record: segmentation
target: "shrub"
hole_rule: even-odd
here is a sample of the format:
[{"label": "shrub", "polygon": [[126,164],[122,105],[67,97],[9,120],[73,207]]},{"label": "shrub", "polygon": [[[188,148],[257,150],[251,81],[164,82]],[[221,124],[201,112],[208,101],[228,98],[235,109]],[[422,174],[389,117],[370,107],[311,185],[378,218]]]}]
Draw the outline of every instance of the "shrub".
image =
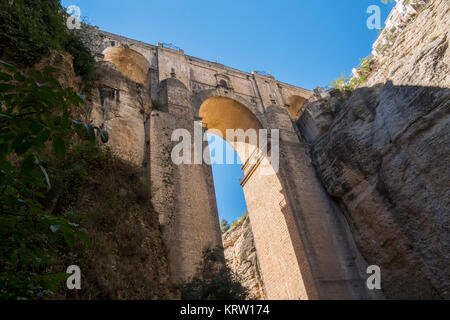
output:
[{"label": "shrub", "polygon": [[241,217],[241,218],[236,221],[233,222],[231,226],[233,228],[240,226],[245,220],[248,215],[248,211],[245,211]]},{"label": "shrub", "polygon": [[38,62],[42,56],[50,47],[59,50],[64,49],[61,45],[65,37],[64,20],[62,15],[59,11],[61,7],[58,0],[16,0],[14,1],[2,1],[0,5],[0,53],[5,54],[4,58],[11,62],[20,66],[30,66]]},{"label": "shrub", "polygon": [[52,274],[48,272],[49,266],[55,262],[63,248],[74,245],[76,238],[85,239],[85,235],[69,220],[49,214],[42,206],[45,190],[51,188],[50,179],[40,159],[41,154],[51,140],[55,155],[60,159],[64,157],[66,149],[65,137],[71,133],[72,124],[69,118],[69,107],[81,105],[82,101],[72,89],[64,89],[51,75],[51,68],[46,68],[44,72],[31,71],[26,75],[16,71],[15,67],[3,62],[1,64],[8,72],[0,72],[0,212],[0,299],[21,298],[39,298],[53,293],[60,280],[66,276],[65,274]]},{"label": "shrub", "polygon": [[181,300],[245,300],[248,295],[248,290],[240,284],[237,275],[232,272],[226,265],[222,247],[216,247],[215,249],[207,248],[203,251],[202,260],[199,264],[196,275],[188,282],[183,283],[181,287]]},{"label": "shrub", "polygon": [[70,33],[65,40],[65,50],[73,56],[74,60],[74,70],[76,74],[81,76],[86,84],[94,79],[95,69],[95,61],[90,51],[84,44],[81,39],[74,34]]},{"label": "shrub", "polygon": [[224,219],[222,219],[220,223],[220,227],[222,234],[226,233],[230,228],[230,226],[228,222]]},{"label": "shrub", "polygon": [[368,77],[372,71],[372,60],[368,58],[360,59],[360,64],[358,68],[358,72],[359,72],[358,76],[351,77],[343,75],[335,80],[331,82],[329,86],[337,90],[343,92],[344,96],[349,94],[353,91],[359,86],[365,83]]},{"label": "shrub", "polygon": [[[52,189],[51,179],[45,168],[46,164],[40,159],[51,144],[56,161],[63,161],[66,154],[67,138],[72,137],[76,131],[82,136],[92,140],[95,135],[95,128],[70,120],[69,116],[72,108],[80,106],[84,101],[70,88],[64,89],[52,75],[53,70],[47,66],[43,72],[32,70],[25,74],[18,72],[14,66],[0,61],[2,68],[5,72],[0,72],[0,248],[0,299],[33,298],[43,298],[54,293],[61,281],[66,277],[66,273],[53,273],[52,268],[65,254],[69,249],[78,243],[90,244],[86,234],[80,230],[78,225],[72,221],[55,214],[45,206],[46,193]],[[86,175],[82,168],[74,168],[63,177],[67,183],[72,183],[79,188]]]},{"label": "shrub", "polygon": [[70,52],[74,59],[74,67],[76,74],[82,76],[83,80],[87,81],[92,80],[94,67],[95,62],[89,50],[78,37],[75,33],[69,32],[66,26],[66,18],[68,16],[58,0],[16,0],[12,1],[1,1],[0,6],[0,57],[8,61],[21,67],[29,67],[39,62],[44,55],[51,49]]}]

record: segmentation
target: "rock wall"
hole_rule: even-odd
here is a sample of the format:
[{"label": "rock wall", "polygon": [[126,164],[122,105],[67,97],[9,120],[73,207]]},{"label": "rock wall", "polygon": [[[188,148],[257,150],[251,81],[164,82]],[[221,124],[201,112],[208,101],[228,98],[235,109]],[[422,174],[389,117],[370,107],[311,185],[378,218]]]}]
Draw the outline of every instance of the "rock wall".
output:
[{"label": "rock wall", "polygon": [[225,256],[228,265],[240,278],[242,285],[249,289],[249,299],[254,300],[261,300],[266,299],[266,295],[263,281],[260,269],[249,218],[247,217],[242,224],[229,230],[222,236]]},{"label": "rock wall", "polygon": [[312,159],[323,184],[330,195],[336,199],[345,213],[357,244],[367,262],[381,266],[382,288],[386,298],[443,298],[450,299],[450,166],[450,79],[449,75],[450,55],[449,45],[450,13],[448,0],[429,1],[424,9],[406,27],[398,36],[393,46],[387,54],[376,61],[373,71],[363,88],[359,88],[338,108],[331,122],[327,131],[317,137],[304,130],[305,124],[314,122],[314,118],[299,120],[299,128],[310,142]]},{"label": "rock wall", "polygon": [[[298,114],[305,100],[312,95],[310,91],[277,81],[273,76],[256,72],[248,73],[186,55],[181,49],[168,48],[162,44],[155,46],[94,29],[92,45],[98,64],[100,86],[91,99],[91,119],[96,126],[104,125],[111,135],[109,146],[123,158],[143,167],[147,181],[153,187],[152,202],[157,212],[167,248],[171,274],[174,281],[185,280],[193,275],[204,247],[218,245],[221,241],[211,167],[205,163],[175,165],[170,156],[178,142],[171,139],[175,129],[182,129],[193,137],[205,130],[217,128],[227,129],[248,128],[246,112],[258,123],[251,122],[253,128],[280,129],[279,141],[280,159],[278,174],[263,174],[265,163],[259,162],[248,166],[244,191],[252,223],[255,244],[260,253],[260,266],[264,276],[267,297],[275,299],[365,299],[373,296],[365,286],[365,264],[349,235],[348,228],[316,176],[308,154],[299,140],[290,114]],[[212,119],[202,112],[213,109],[214,101],[219,112]],[[200,130],[194,130],[195,120],[201,120],[206,127]],[[241,108],[228,109],[225,101],[232,101]]]}]

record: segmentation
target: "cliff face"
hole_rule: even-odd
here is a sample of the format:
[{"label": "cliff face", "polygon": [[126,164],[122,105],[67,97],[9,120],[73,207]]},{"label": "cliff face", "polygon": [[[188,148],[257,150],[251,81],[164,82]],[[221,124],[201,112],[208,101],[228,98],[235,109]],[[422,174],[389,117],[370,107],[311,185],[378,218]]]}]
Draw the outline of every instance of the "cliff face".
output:
[{"label": "cliff face", "polygon": [[261,274],[252,232],[250,224],[250,219],[247,217],[242,224],[230,230],[223,235],[224,254],[227,261],[227,265],[240,277],[241,283],[243,286],[249,289],[249,299],[254,300],[261,300],[266,298],[263,281]]},{"label": "cliff face", "polygon": [[[145,98],[145,92],[140,86],[123,76],[109,63],[99,63],[97,67],[97,81],[87,96],[85,105],[80,109],[71,110],[74,119],[84,119],[85,115],[97,125],[104,125],[109,131],[112,142],[111,149],[116,152],[111,153],[91,145],[85,145],[75,142],[65,160],[47,161],[47,169],[54,187],[48,197],[54,205],[52,210],[79,224],[91,239],[92,246],[82,249],[61,267],[57,265],[55,269],[58,273],[66,269],[66,265],[75,264],[80,265],[82,272],[82,290],[57,292],[56,299],[177,299],[180,295],[172,285],[166,247],[158,219],[158,214],[149,200],[149,189],[142,181],[146,167],[142,167],[143,156],[137,155],[124,147],[144,139],[144,122],[149,102]],[[34,67],[39,70],[50,64],[56,70],[55,77],[65,87],[81,90],[81,79],[75,75],[73,68],[73,58],[69,55],[52,51]],[[114,148],[119,141],[124,149]],[[143,119],[141,123],[136,119]]]},{"label": "cliff face", "polygon": [[[448,47],[450,34],[450,12],[448,0],[435,0],[428,3],[426,7],[398,36],[393,46],[387,54],[375,62],[372,73],[362,88],[357,89],[348,100],[328,99],[322,104],[328,104],[334,116],[325,129],[308,111],[298,123],[304,138],[311,144],[311,153],[317,172],[329,194],[339,202],[351,226],[356,242],[367,262],[381,266],[383,292],[387,298],[450,298],[450,166],[450,79],[449,75],[450,51]],[[322,131],[306,130],[310,127],[322,128]],[[317,101],[309,106],[317,109]]]}]

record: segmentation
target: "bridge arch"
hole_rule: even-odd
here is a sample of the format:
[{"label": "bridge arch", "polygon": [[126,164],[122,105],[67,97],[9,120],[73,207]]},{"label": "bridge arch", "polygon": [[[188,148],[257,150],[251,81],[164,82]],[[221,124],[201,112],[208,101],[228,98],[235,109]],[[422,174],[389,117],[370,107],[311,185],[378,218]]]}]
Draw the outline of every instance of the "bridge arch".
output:
[{"label": "bridge arch", "polygon": [[129,48],[122,46],[114,46],[106,48],[103,52],[104,61],[112,62],[121,73],[128,78],[138,83],[144,84],[148,81],[148,77],[150,65],[149,61],[141,54],[138,52]]},{"label": "bridge arch", "polygon": [[263,116],[259,111],[256,104],[249,101],[240,95],[235,93],[231,89],[227,90],[226,88],[221,88],[219,89],[209,89],[200,91],[193,94],[191,100],[196,116],[200,116],[199,114],[202,104],[210,98],[215,98],[219,97],[228,98],[233,100],[239,103],[255,117],[260,123],[262,127],[265,127],[265,120]]},{"label": "bridge arch", "polygon": [[[331,201],[319,181],[310,160],[308,147],[298,136],[289,108],[300,110],[301,104],[294,96],[309,98],[313,92],[278,82],[265,77],[230,70],[224,71],[224,67],[160,47],[151,46],[106,33],[103,45],[99,45],[96,53],[103,53],[109,67],[113,64],[125,76],[151,90],[151,99],[156,99],[162,105],[160,110],[152,110],[143,128],[139,103],[122,104],[121,108],[139,122],[123,122],[124,118],[118,117],[119,129],[132,128],[145,133],[137,143],[144,154],[150,178],[156,191],[152,198],[153,205],[159,214],[161,226],[168,249],[171,273],[175,280],[185,280],[194,274],[204,245],[217,245],[221,240],[211,169],[206,163],[175,165],[170,159],[170,151],[176,143],[170,140],[172,131],[183,128],[195,136],[196,127],[192,125],[201,112],[207,127],[210,111],[201,110],[203,103],[225,105],[229,102],[219,98],[228,98],[243,106],[242,119],[255,117],[263,129],[280,128],[280,170],[274,175],[258,175],[260,167],[248,164],[243,168],[246,174],[242,184],[252,220],[252,227],[269,299],[328,298],[369,298],[374,296],[373,292],[368,292],[365,284],[366,276],[365,271],[366,265],[355,246],[344,217],[340,213],[335,203]],[[229,128],[243,126],[239,124],[225,125],[223,121],[214,126]],[[134,86],[125,89],[131,98],[136,97]],[[130,144],[128,139],[119,139],[124,149]],[[153,70],[151,87],[149,79],[149,60]],[[272,102],[279,105],[268,105],[275,92],[278,97]],[[221,85],[220,80],[226,80],[227,86]],[[112,48],[106,48],[108,39]],[[221,108],[230,112],[234,108]]]},{"label": "bridge arch", "polygon": [[[203,95],[197,114],[202,121],[203,126],[209,131],[220,136],[229,143],[236,151],[242,163],[243,176],[240,182],[247,205],[263,280],[268,297],[282,297],[294,299],[307,299],[316,297],[315,289],[311,282],[309,268],[304,265],[302,269],[298,261],[302,258],[299,237],[292,225],[292,211],[286,198],[286,193],[282,185],[278,167],[273,165],[272,150],[266,155],[267,142],[259,139],[259,130],[265,128],[250,106],[227,96],[214,95],[212,91]],[[235,135],[230,137],[227,130],[241,130],[244,135]],[[251,135],[252,131],[256,131],[256,140]]]},{"label": "bridge arch", "polygon": [[287,97],[286,102],[287,107],[291,117],[293,120],[297,120],[300,117],[307,102],[307,98],[297,95],[291,95]]},{"label": "bridge arch", "polygon": [[[263,128],[262,124],[254,114],[243,104],[231,98],[223,96],[214,96],[205,100],[202,104],[198,112],[198,116],[202,119],[203,126],[213,133],[219,136],[228,142],[236,151],[243,164],[247,160],[258,145],[259,141],[259,130]],[[233,130],[236,135],[226,133]]]}]

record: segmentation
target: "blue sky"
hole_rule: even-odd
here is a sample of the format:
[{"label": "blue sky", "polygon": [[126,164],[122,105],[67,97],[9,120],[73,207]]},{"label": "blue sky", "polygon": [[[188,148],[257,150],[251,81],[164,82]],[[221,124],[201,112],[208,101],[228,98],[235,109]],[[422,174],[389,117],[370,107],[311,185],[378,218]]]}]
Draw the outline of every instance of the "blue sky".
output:
[{"label": "blue sky", "polygon": [[[76,5],[80,7],[82,16],[87,17],[88,21],[104,30],[152,44],[160,42],[172,43],[180,47],[189,55],[212,61],[218,60],[222,64],[246,71],[260,70],[269,72],[279,80],[313,90],[318,85],[325,86],[344,72],[348,75],[354,66],[358,65],[360,59],[370,54],[372,44],[377,37],[376,31],[366,28],[366,21],[369,16],[366,12],[369,5],[380,5],[383,23],[392,8],[392,3],[385,5],[379,0],[240,0],[221,1],[201,0],[166,0],[162,1],[144,0],[62,0],[63,6]],[[213,166],[220,215],[231,221],[240,216],[246,210],[238,180],[241,174],[238,165],[232,166]]]},{"label": "blue sky", "polygon": [[[240,218],[246,209],[247,209],[243,191],[240,185],[239,180],[242,174],[241,167],[242,165],[240,160],[236,153],[230,144],[218,136],[209,134],[209,143],[211,150],[218,149],[223,145],[223,160],[226,154],[233,154],[237,164],[213,164],[212,167],[217,205],[220,219],[225,218],[230,223]],[[219,143],[215,148],[213,145],[214,143]],[[213,158],[215,154],[211,154],[211,158]]]}]

